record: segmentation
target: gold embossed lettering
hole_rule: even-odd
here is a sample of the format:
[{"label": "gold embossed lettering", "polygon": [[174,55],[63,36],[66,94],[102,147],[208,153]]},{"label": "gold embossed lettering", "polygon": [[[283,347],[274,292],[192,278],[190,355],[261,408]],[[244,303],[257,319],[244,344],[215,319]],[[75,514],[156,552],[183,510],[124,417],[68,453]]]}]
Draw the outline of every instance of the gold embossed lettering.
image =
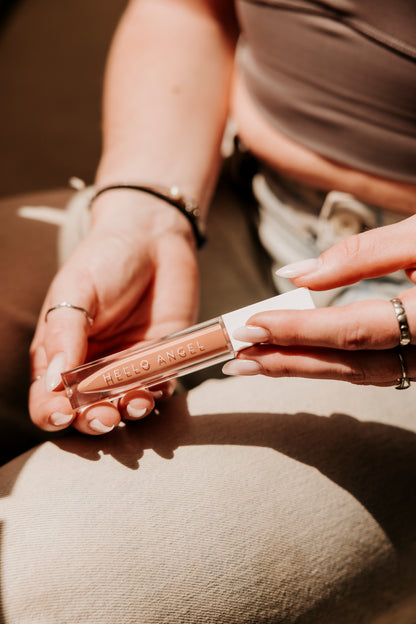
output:
[{"label": "gold embossed lettering", "polygon": [[114,383],[110,372],[105,374],[104,373],[103,378],[104,382],[108,385],[112,385]]},{"label": "gold embossed lettering", "polygon": [[123,378],[121,371],[117,368],[118,369],[114,369],[113,373],[117,383],[118,380],[119,381],[121,381]]}]

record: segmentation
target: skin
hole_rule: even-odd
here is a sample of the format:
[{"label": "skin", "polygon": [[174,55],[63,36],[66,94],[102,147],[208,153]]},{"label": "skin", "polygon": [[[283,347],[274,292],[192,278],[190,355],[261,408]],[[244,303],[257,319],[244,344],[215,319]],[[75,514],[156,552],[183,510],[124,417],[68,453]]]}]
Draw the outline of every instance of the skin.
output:
[{"label": "skin", "polygon": [[[254,153],[291,177],[323,189],[336,189],[354,194],[360,199],[406,213],[413,213],[415,186],[382,179],[329,162],[278,133],[263,120],[252,103],[233,64],[234,51],[238,33],[231,0],[131,0],[117,30],[108,59],[104,93],[103,150],[96,177],[97,187],[117,182],[132,182],[179,187],[184,195],[197,199],[205,218],[221,162],[220,145],[227,117],[231,112],[243,141]],[[166,203],[146,194],[129,191],[111,191],[100,196],[92,205],[90,231],[54,279],[46,295],[31,349],[32,379],[29,408],[32,419],[40,427],[53,432],[71,425],[91,436],[108,432],[124,418],[138,419],[152,411],[155,399],[171,395],[174,384],[128,394],[119,404],[101,404],[74,414],[60,384],[60,373],[83,362],[183,328],[195,322],[198,296],[198,278],[193,235],[186,217]],[[265,346],[240,356],[241,360],[250,358],[261,365],[263,374],[306,374],[319,377],[319,362],[323,362],[320,326],[331,315],[335,335],[348,331],[349,315],[319,310],[310,315],[316,325],[290,322],[284,312],[259,319],[269,333],[274,361],[266,360]],[[319,274],[298,276],[293,283],[324,289],[351,279],[351,262],[358,254],[353,245],[343,247],[343,263]],[[391,334],[387,345],[378,348],[378,355],[397,344],[397,324],[389,304],[384,303],[383,321],[371,327],[372,341],[385,340],[385,330]],[[336,349],[342,364],[326,363],[320,376],[348,379],[352,349]],[[84,314],[67,308],[56,309],[45,318],[46,311],[63,300],[85,308],[95,320],[91,328]],[[307,328],[320,350],[304,353],[309,334],[293,335],[301,326]],[[283,332],[287,340],[284,364],[272,340]],[[380,256],[369,272],[380,274],[387,271],[389,262]],[[363,253],[355,274],[362,274],[368,260],[374,263],[374,256]],[[388,371],[390,380],[397,377],[397,359]],[[288,357],[288,345],[301,351]],[[364,311],[354,311],[357,324]]]},{"label": "skin", "polygon": [[[395,349],[399,342],[399,329],[397,319],[391,302],[383,300],[368,300],[341,307],[331,307],[306,311],[280,311],[258,314],[248,320],[247,327],[237,330],[241,339],[256,332],[262,343],[247,349],[234,361],[224,366],[226,374],[262,374],[273,377],[291,376],[343,380],[356,384],[384,386],[396,385],[402,373]],[[398,294],[404,305],[412,338],[416,333],[416,288],[411,286],[416,280],[416,254],[413,244],[416,234],[416,217],[414,216],[395,224],[343,239],[316,259],[290,265],[282,272],[294,275],[291,280],[295,286],[323,290],[353,283],[361,279],[380,276],[401,269],[405,270],[409,279],[409,289]],[[413,337],[410,345],[401,349],[410,379],[416,378],[416,350]]]},{"label": "skin", "polygon": [[[56,276],[46,296],[31,349],[32,378],[41,377],[32,384],[29,399],[30,414],[36,425],[47,430],[60,430],[72,423],[80,431],[94,435],[108,431],[119,423],[121,416],[129,418],[128,405],[133,406],[136,415],[149,413],[154,407],[154,394],[142,391],[128,397],[120,405],[105,404],[74,414],[59,382],[61,372],[100,355],[124,349],[138,342],[157,338],[190,325],[196,320],[198,287],[194,240],[190,224],[181,213],[164,202],[143,193],[124,191],[112,191],[99,197],[93,204],[90,232]],[[220,165],[220,147],[228,110],[236,31],[231,5],[219,0],[204,1],[172,0],[142,0],[131,2],[119,26],[108,60],[104,98],[104,147],[96,178],[98,187],[117,181],[138,181],[151,185],[178,186],[184,195],[196,199],[205,215]],[[56,310],[45,319],[45,312],[63,300],[87,309],[94,320],[93,328],[89,327],[84,314],[67,308]],[[172,383],[161,387],[164,397],[172,393]]]}]

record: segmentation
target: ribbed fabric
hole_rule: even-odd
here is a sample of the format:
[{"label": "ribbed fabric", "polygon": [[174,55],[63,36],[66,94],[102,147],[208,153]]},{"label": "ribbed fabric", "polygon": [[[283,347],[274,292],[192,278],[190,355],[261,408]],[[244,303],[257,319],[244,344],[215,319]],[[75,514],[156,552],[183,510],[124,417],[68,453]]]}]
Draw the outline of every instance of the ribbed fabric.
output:
[{"label": "ribbed fabric", "polygon": [[56,443],[46,443],[0,469],[0,517],[2,525],[2,621],[12,624],[258,624],[408,624],[415,620],[403,616],[415,588],[416,443],[414,409],[415,389],[400,393],[395,390],[355,386],[341,383],[257,377],[210,381],[162,406],[161,413],[97,439],[76,435]]},{"label": "ribbed fabric", "polygon": [[275,126],[290,137],[323,156],[353,168],[394,180],[416,182],[416,170],[414,163],[416,152],[416,47],[415,42],[416,14],[412,0],[401,0],[395,3],[388,2],[341,0],[318,2],[302,0],[237,0],[237,8],[244,35],[240,60],[249,90],[260,109]]}]

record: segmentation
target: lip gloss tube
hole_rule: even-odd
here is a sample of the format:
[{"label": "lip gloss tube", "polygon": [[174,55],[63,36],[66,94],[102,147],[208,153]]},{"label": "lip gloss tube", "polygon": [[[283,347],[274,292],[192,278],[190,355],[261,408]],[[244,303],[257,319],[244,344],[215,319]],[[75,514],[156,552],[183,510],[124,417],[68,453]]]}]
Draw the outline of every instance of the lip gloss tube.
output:
[{"label": "lip gloss tube", "polygon": [[308,309],[314,307],[309,291],[303,287],[242,308],[168,336],[158,341],[129,349],[94,361],[65,372],[61,375],[66,392],[73,409],[77,410],[104,400],[113,400],[121,397],[129,390],[149,387],[235,357],[239,351],[253,345],[233,338],[232,334],[235,329],[244,325],[249,318],[257,312],[284,309]]}]

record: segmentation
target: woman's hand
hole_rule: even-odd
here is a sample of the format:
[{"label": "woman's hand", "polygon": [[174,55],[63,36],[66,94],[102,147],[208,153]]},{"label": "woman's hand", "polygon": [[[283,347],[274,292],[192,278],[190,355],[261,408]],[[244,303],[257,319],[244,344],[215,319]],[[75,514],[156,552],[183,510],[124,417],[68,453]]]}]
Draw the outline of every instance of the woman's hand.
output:
[{"label": "woman's hand", "polygon": [[[88,361],[127,348],[141,341],[156,339],[190,325],[195,320],[197,295],[197,271],[192,230],[185,217],[173,208],[154,198],[132,192],[111,192],[96,200],[93,224],[89,233],[55,277],[46,296],[31,349],[32,377],[35,381],[31,385],[29,404],[32,419],[40,427],[49,431],[61,430],[71,424],[84,433],[97,434],[109,431],[120,422],[120,417],[134,419],[143,417],[153,409],[155,399],[165,397],[173,392],[174,384],[168,382],[150,391],[132,391],[116,404],[108,402],[88,408],[77,414],[73,413],[61,382],[60,373]],[[85,309],[94,321],[90,327],[86,313],[66,307],[56,308],[45,317],[47,311],[62,302],[67,302]]]},{"label": "woman's hand", "polygon": [[[402,376],[401,362],[395,349],[399,344],[400,333],[397,317],[391,302],[382,300],[368,300],[344,306],[303,311],[285,311],[267,312],[255,315],[249,320],[246,327],[236,330],[236,338],[261,343],[245,350],[234,360],[224,365],[225,374],[253,375],[260,374],[276,377],[292,376],[344,380],[352,383],[385,386],[395,385]],[[403,268],[409,278],[409,289],[397,295],[403,301],[412,338],[411,342],[416,345],[416,288],[411,288],[411,282],[416,283],[416,215],[398,223],[343,239],[319,257],[287,266],[279,271],[279,275],[290,279],[297,287],[306,287],[312,290],[324,290],[351,284],[363,279],[374,278]],[[416,347],[408,346],[401,351],[411,378],[416,378]]]}]

